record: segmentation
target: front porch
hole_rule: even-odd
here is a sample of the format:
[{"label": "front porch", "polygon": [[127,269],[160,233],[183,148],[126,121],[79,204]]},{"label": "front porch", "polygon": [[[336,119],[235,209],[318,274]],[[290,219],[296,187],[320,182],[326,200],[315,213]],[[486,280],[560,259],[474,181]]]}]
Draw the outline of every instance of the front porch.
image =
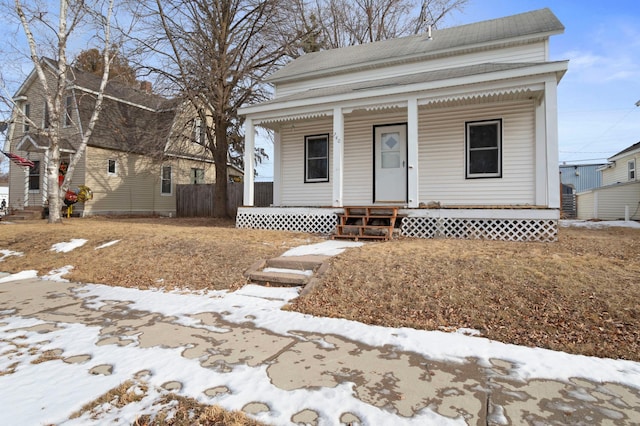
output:
[{"label": "front porch", "polygon": [[[558,221],[561,215],[558,209],[541,208],[529,206],[510,206],[490,208],[456,207],[442,206],[438,208],[398,208],[399,234],[404,237],[425,238],[448,238],[546,242],[555,242],[558,238]],[[334,234],[339,223],[339,215],[344,213],[344,208],[322,207],[239,207],[235,222],[238,228],[267,229],[315,233],[329,235]]]}]

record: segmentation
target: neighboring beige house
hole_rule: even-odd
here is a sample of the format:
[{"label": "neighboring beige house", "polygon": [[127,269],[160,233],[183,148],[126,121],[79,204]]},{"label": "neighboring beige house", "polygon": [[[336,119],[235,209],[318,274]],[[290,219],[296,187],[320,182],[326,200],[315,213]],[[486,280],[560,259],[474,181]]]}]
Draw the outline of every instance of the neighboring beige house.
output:
[{"label": "neighboring beige house", "polygon": [[599,168],[602,178],[602,186],[578,194],[578,219],[623,220],[640,220],[640,179],[638,175],[638,165],[640,165],[640,142],[632,145],[609,158],[607,164]]},{"label": "neighboring beige house", "polygon": [[514,16],[445,29],[426,34],[307,54],[291,62],[268,79],[274,86],[274,99],[239,110],[245,117],[246,153],[252,153],[256,125],[274,131],[274,200],[272,208],[253,207],[253,163],[246,158],[244,205],[237,213],[238,227],[261,227],[330,233],[337,227],[337,215],[350,206],[395,206],[402,218],[401,233],[407,236],[556,241],[560,207],[557,126],[557,85],[567,69],[567,61],[549,61],[549,37],[565,32],[562,24],[548,8]]},{"label": "neighboring beige house", "polygon": [[[176,184],[213,183],[215,179],[215,167],[210,152],[199,142],[203,137],[201,124],[183,103],[152,94],[150,84],[145,82],[137,89],[110,82],[107,86],[102,112],[86,149],[72,176],[71,191],[83,184],[93,190],[93,200],[74,205],[74,212],[83,215],[115,214],[156,215],[176,215]],[[34,69],[13,97],[18,110],[14,110],[5,149],[35,162],[34,168],[22,167],[10,163],[10,206],[13,211],[47,205],[49,192],[44,177],[48,159],[49,142],[45,131],[48,119],[42,88]],[[64,98],[65,112],[62,117],[61,146],[61,171],[65,167],[81,140],[81,132],[87,127],[95,101],[100,77],[71,68],[68,75],[68,87]],[[42,59],[50,78],[56,65],[53,60]],[[243,174],[241,170],[228,166],[230,177]],[[29,124],[25,117],[29,117],[33,124]]]}]

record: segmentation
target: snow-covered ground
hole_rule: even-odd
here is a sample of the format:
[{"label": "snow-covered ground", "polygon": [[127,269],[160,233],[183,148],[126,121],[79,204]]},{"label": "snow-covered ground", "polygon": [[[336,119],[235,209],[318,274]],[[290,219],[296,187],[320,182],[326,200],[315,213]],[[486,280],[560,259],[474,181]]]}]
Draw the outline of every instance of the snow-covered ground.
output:
[{"label": "snow-covered ground", "polygon": [[[79,322],[62,321],[54,328],[43,331],[47,322],[32,316],[20,316],[14,308],[3,303],[0,307],[0,372],[12,372],[0,375],[0,424],[58,424],[73,425],[96,424],[87,414],[73,420],[68,417],[83,405],[127,380],[136,377],[151,385],[143,399],[119,409],[103,404],[97,422],[101,424],[131,424],[138,415],[158,410],[154,405],[170,383],[177,383],[177,393],[230,409],[239,409],[255,400],[265,403],[272,411],[255,414],[258,419],[275,424],[291,424],[292,415],[304,409],[312,409],[319,414],[318,424],[338,424],[337,413],[356,413],[364,424],[466,424],[462,417],[443,417],[427,407],[412,417],[398,416],[390,411],[365,402],[352,383],[286,390],[274,385],[265,365],[240,365],[227,372],[202,367],[202,357],[190,358],[182,354],[191,347],[142,346],[139,334],[127,335],[128,344],[95,344],[102,338],[101,327]],[[113,306],[124,306],[131,311],[159,314],[176,324],[213,332],[226,331],[194,319],[206,313],[217,315],[230,326],[250,323],[252,327],[283,339],[300,339],[302,334],[321,347],[331,347],[333,339],[416,354],[432,361],[462,365],[473,359],[479,366],[491,366],[498,360],[511,364],[509,378],[517,381],[540,380],[567,381],[578,378],[594,383],[618,383],[640,392],[640,363],[573,355],[549,350],[505,344],[474,336],[474,329],[451,333],[371,326],[341,319],[315,317],[281,310],[282,306],[298,295],[298,288],[271,288],[249,285],[235,292],[217,291],[204,292],[143,290],[88,284],[71,289],[74,297],[82,300],[83,308],[97,312]],[[329,241],[291,250],[286,255],[322,254],[332,255],[361,243]],[[61,359],[35,364],[31,362],[47,349],[59,349],[66,355],[84,356],[91,361],[68,362]],[[51,287],[60,286],[60,298],[67,283],[62,276],[73,267],[69,266],[47,274]],[[36,277],[35,270],[0,277],[0,289],[12,281]],[[51,250],[66,252],[88,242],[82,239],[54,245]],[[202,393],[213,386],[232,391],[225,393]],[[0,249],[1,259],[21,254]],[[580,221],[563,221],[561,226],[584,226]],[[507,419],[499,413],[492,418],[500,425]],[[97,367],[111,366],[108,375]],[[602,225],[604,222],[587,222],[585,226]],[[18,345],[38,351],[19,350]]]}]

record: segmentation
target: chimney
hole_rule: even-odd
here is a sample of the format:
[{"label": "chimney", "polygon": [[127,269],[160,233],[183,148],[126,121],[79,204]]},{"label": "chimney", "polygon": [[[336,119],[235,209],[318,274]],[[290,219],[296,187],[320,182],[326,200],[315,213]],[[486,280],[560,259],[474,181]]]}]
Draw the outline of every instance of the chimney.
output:
[{"label": "chimney", "polygon": [[151,94],[152,92],[152,83],[149,81],[141,81],[140,84],[140,89],[148,94]]}]

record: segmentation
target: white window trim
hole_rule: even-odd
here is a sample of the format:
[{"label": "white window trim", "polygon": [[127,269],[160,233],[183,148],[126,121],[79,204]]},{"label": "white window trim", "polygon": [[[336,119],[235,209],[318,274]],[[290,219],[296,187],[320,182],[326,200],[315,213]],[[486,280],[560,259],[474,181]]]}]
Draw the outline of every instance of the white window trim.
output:
[{"label": "white window trim", "polygon": [[[502,160],[503,154],[502,150],[503,138],[503,131],[502,118],[474,121],[469,121],[465,122],[465,178],[468,179],[497,178],[502,178]],[[498,124],[498,139],[497,143],[498,157],[498,171],[495,173],[470,173],[470,127],[477,125],[486,125],[489,124]]]},{"label": "white window trim", "polygon": [[[37,189],[28,189],[28,193],[31,194],[39,194],[41,190],[43,182],[42,181],[42,169],[41,165],[40,160],[34,160],[34,164],[36,161],[38,164],[38,184],[39,188]],[[30,183],[30,181],[32,176],[37,176],[30,173],[29,172],[28,178]]]},{"label": "white window trim", "polygon": [[23,133],[29,132],[30,130],[30,123],[29,123],[31,112],[31,108],[30,103],[25,103],[23,106]]},{"label": "white window trim", "polygon": [[[635,181],[637,178],[637,174],[636,163],[635,159],[632,159],[628,161],[627,166],[628,180],[631,181]],[[633,173],[633,178],[632,176]]]},{"label": "white window trim", "polygon": [[[330,168],[329,159],[330,150],[329,143],[329,134],[317,134],[315,135],[309,135],[305,136],[304,145],[304,182],[308,183],[329,182],[329,166]],[[326,177],[318,178],[308,178],[308,162],[310,158],[308,156],[308,143],[309,139],[320,139],[323,138],[326,140],[327,152],[326,158],[327,162],[326,173]],[[314,157],[314,159],[319,159],[325,157]]]},{"label": "white window trim", "polygon": [[[43,114],[42,125],[43,130],[44,129],[49,129],[50,124],[50,113],[48,109],[48,104],[46,100],[44,102]],[[49,123],[46,122],[49,121]]]},{"label": "white window trim", "polygon": [[[117,176],[118,170],[118,164],[117,160],[113,159],[108,159],[107,170],[107,175],[110,176]],[[110,165],[112,161],[114,165],[114,170],[112,173],[110,170]]]},{"label": "white window trim", "polygon": [[[170,165],[164,165],[161,167],[160,186],[160,195],[163,196],[172,196],[173,194],[173,167]],[[169,183],[170,181],[170,190],[168,193],[164,192],[163,193],[164,174],[164,170],[165,168],[169,168],[170,172]]]}]

